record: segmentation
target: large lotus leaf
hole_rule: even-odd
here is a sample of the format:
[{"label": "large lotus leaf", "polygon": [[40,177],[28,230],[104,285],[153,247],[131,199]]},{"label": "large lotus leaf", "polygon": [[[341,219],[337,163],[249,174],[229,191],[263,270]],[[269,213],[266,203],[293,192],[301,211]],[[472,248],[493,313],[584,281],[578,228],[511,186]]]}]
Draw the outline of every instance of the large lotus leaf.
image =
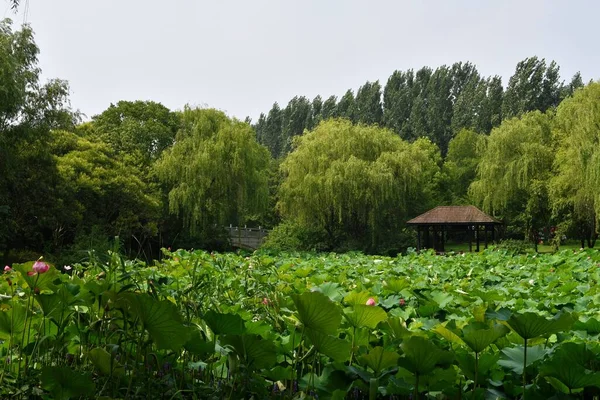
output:
[{"label": "large lotus leaf", "polygon": [[[506,348],[502,349],[502,359],[498,361],[498,364],[513,371],[515,373],[519,375],[523,374],[524,354],[524,346],[515,346],[517,347]],[[531,346],[527,348],[527,367],[544,357],[549,352],[540,345],[538,346]]]},{"label": "large lotus leaf", "polygon": [[306,333],[312,344],[318,352],[327,356],[336,361],[343,362],[347,361],[350,357],[351,351],[351,343],[345,340],[317,331],[307,328]]},{"label": "large lotus leaf", "polygon": [[221,344],[232,346],[237,354],[245,363],[247,367],[255,369],[260,369],[272,367],[277,363],[277,350],[275,345],[272,341],[262,339],[259,335],[243,334],[241,335],[226,335],[221,338]]},{"label": "large lotus leaf", "polygon": [[457,378],[457,371],[453,368],[435,368],[430,374],[424,375],[420,381],[420,387],[426,387],[428,391],[442,391],[451,388],[455,387]]},{"label": "large lotus leaf", "polygon": [[12,308],[7,311],[0,311],[0,339],[8,340],[12,334],[14,339],[21,339],[21,334],[25,328],[25,323],[27,315],[27,312],[25,307],[17,303],[15,303]]},{"label": "large lotus leaf", "polygon": [[206,340],[202,335],[200,329],[194,326],[190,327],[190,333],[189,340],[185,343],[184,348],[191,353],[197,356],[202,357],[206,355],[214,353],[215,349],[214,343]]},{"label": "large lotus leaf", "polygon": [[454,297],[450,294],[440,291],[432,291],[430,295],[432,300],[436,302],[439,306],[442,309],[446,307],[449,303],[453,301]]},{"label": "large lotus leaf", "polygon": [[387,313],[381,308],[376,306],[356,305],[351,309],[344,310],[344,315],[351,325],[356,328],[367,327],[373,329],[375,329],[379,323],[387,319]]},{"label": "large lotus leaf", "polygon": [[600,387],[600,372],[593,372],[587,369],[586,365],[596,357],[587,349],[585,344],[581,343],[576,343],[568,342],[563,344],[553,353],[551,358],[542,364],[539,369],[541,376],[549,376],[557,379],[570,389],[578,389],[593,386]]},{"label": "large lotus leaf", "polygon": [[352,382],[351,382],[343,371],[334,369],[328,366],[323,369],[321,376],[314,373],[308,373],[301,378],[298,383],[299,388],[306,391],[310,388],[315,389],[321,397],[323,397],[334,400],[343,400],[346,396],[346,390]]},{"label": "large lotus leaf", "polygon": [[90,374],[82,374],[68,367],[60,366],[42,366],[41,379],[42,388],[50,392],[53,399],[60,400],[67,400],[73,398],[79,398],[83,396],[89,397],[93,397],[95,390],[95,386]]},{"label": "large lotus leaf", "polygon": [[323,293],[333,301],[336,302],[340,301],[343,297],[343,289],[341,288],[339,283],[333,282],[325,282],[316,288],[316,291]]},{"label": "large lotus leaf", "polygon": [[567,313],[559,314],[556,317],[549,319],[534,313],[528,312],[523,314],[513,314],[507,321],[511,328],[524,339],[529,339],[553,333],[569,330],[575,321],[573,315]]},{"label": "large lotus leaf", "polygon": [[462,340],[476,353],[480,353],[487,347],[501,337],[510,332],[510,331],[506,326],[499,324],[494,324],[490,325],[483,323],[474,322],[469,324],[462,329]]},{"label": "large lotus leaf", "polygon": [[449,324],[443,325],[445,324],[438,324],[431,330],[443,337],[450,342],[455,344],[464,345],[465,343],[461,337],[459,331],[450,327]]},{"label": "large lotus leaf", "polygon": [[399,364],[412,372],[421,375],[429,373],[439,364],[443,364],[451,362],[453,356],[448,352],[440,349],[432,342],[425,338],[417,336],[413,336],[404,340],[400,346],[405,356],[399,359]]},{"label": "large lotus leaf", "polygon": [[344,299],[344,303],[345,303],[350,306],[359,305],[365,305],[369,298],[374,297],[368,292],[364,291],[362,292],[350,292]]},{"label": "large lotus leaf", "polygon": [[124,376],[125,372],[124,367],[119,364],[105,349],[101,348],[94,348],[88,352],[88,357],[92,363],[100,373],[107,376],[111,375],[118,376]]},{"label": "large lotus leaf", "polygon": [[402,339],[411,335],[412,334],[406,327],[404,323],[401,318],[397,317],[393,317],[387,319],[381,326],[383,330],[387,331],[392,338],[396,340]]},{"label": "large lotus leaf", "polygon": [[176,351],[180,349],[188,341],[189,335],[189,329],[183,324],[181,316],[176,306],[169,301],[164,300],[160,301],[153,298],[150,295],[130,292],[122,294],[122,298],[126,301],[130,307],[131,311],[139,318],[143,326],[148,332],[150,336],[160,349],[170,349]]},{"label": "large lotus leaf", "polygon": [[211,310],[204,314],[203,319],[213,332],[214,333],[220,335],[220,334],[239,335],[245,332],[244,321],[238,314],[231,314],[219,313]]},{"label": "large lotus leaf", "polygon": [[574,324],[573,329],[576,330],[581,330],[585,331],[589,334],[591,335],[595,335],[600,334],[600,321],[599,321],[595,318],[591,318],[584,322],[578,321]]},{"label": "large lotus leaf", "polygon": [[316,331],[327,334],[335,334],[341,322],[342,315],[340,309],[328,297],[321,293],[317,292],[305,292],[300,295],[293,295],[292,297],[297,309],[300,322],[307,328]]},{"label": "large lotus leaf", "polygon": [[383,370],[396,366],[400,357],[399,353],[386,351],[383,348],[378,346],[373,349],[366,355],[360,357],[360,361],[365,365],[369,367],[374,371],[376,376]]},{"label": "large lotus leaf", "polygon": [[45,291],[53,291],[57,288],[54,282],[58,277],[59,271],[52,266],[44,273],[40,274],[36,273],[28,275],[34,271],[32,269],[34,262],[29,262],[24,264],[14,264],[13,267],[16,271],[20,272],[24,280],[31,290],[38,289],[42,292]]}]

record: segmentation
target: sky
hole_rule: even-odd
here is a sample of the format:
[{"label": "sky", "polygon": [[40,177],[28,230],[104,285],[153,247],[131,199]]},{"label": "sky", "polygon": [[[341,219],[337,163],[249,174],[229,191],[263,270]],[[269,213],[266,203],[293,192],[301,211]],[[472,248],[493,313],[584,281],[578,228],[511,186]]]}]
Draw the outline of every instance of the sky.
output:
[{"label": "sky", "polygon": [[367,81],[379,80],[383,86],[393,71],[453,64],[457,61],[471,61],[483,76],[501,75],[505,86],[519,61],[534,55],[559,63],[563,80],[567,81],[579,70],[585,81],[600,79],[600,47],[596,30],[600,1],[516,0],[428,0],[422,1],[384,0],[29,0],[27,14],[24,0],[17,15],[12,11],[7,0],[3,0],[5,18],[12,18],[17,28],[24,20],[31,24],[41,51],[39,59],[43,79],[58,78],[70,81],[72,107],[90,118],[120,100],[154,100],[176,111],[186,105],[218,108],[239,119],[249,116],[255,121],[261,112],[267,113],[275,101],[284,107],[293,96],[342,96],[347,89],[356,90]]}]

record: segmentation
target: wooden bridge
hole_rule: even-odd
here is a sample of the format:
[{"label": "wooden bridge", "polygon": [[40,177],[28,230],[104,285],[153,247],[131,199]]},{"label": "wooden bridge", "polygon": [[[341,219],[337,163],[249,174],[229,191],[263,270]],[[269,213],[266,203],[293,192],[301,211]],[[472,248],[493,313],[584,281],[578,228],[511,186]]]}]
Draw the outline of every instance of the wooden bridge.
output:
[{"label": "wooden bridge", "polygon": [[258,249],[269,232],[270,231],[261,227],[257,228],[237,227],[229,225],[231,226],[225,228],[229,235],[231,243],[234,247],[242,248],[252,250]]}]

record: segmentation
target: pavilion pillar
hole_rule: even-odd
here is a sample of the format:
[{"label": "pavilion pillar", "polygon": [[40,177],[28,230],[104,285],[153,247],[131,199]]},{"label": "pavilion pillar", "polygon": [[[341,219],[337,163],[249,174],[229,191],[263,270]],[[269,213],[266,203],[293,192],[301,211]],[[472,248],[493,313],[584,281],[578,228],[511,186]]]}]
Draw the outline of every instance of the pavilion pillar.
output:
[{"label": "pavilion pillar", "polygon": [[469,247],[469,252],[472,252],[472,237],[473,233],[471,228],[473,227],[469,226],[466,228],[468,229]]},{"label": "pavilion pillar", "polygon": [[417,251],[420,251],[421,249],[421,228],[419,225],[417,228]]},{"label": "pavilion pillar", "polygon": [[476,251],[479,252],[480,250],[480,226],[478,225],[476,225]]}]

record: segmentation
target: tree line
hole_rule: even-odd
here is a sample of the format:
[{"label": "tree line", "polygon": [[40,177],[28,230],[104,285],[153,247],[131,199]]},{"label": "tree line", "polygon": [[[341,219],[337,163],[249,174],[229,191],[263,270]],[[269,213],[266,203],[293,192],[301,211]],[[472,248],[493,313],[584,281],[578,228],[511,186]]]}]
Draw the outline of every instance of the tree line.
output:
[{"label": "tree line", "polygon": [[41,83],[33,31],[27,26],[15,31],[8,20],[0,23],[0,222],[0,252],[6,262],[25,251],[48,254],[65,263],[78,261],[92,249],[109,249],[115,236],[132,256],[155,257],[161,247],[225,249],[228,243],[222,227],[228,225],[260,225],[274,228],[266,244],[275,249],[358,250],[376,253],[394,253],[414,244],[414,233],[405,227],[405,221],[439,204],[476,204],[508,223],[509,233],[537,242],[539,232],[550,225],[569,236],[581,238],[591,247],[596,239],[599,204],[600,156],[596,147],[600,137],[600,83],[583,84],[579,74],[568,84],[561,83],[557,65],[534,57],[519,63],[505,91],[498,77],[481,78],[472,64],[393,73],[382,94],[379,82],[364,84],[354,96],[350,90],[341,100],[295,97],[283,111],[276,105],[254,125],[231,118],[217,110],[186,107],[175,112],[153,101],[119,101],[86,122],[70,105],[68,83],[59,79]]},{"label": "tree line", "polygon": [[324,100],[319,94],[312,101],[303,96],[295,96],[283,109],[276,102],[268,113],[262,113],[254,125],[259,142],[268,147],[274,158],[281,158],[290,152],[293,138],[308,130],[312,130],[321,121],[333,118],[344,118],[359,124],[376,125],[390,129],[403,139],[412,141],[422,137],[428,138],[440,148],[443,156],[447,154],[449,142],[456,133],[463,129],[469,129],[482,134],[488,134],[503,121],[533,110],[545,111],[555,107],[578,88],[584,86],[580,73],[575,74],[568,84],[561,81],[558,65],[553,61],[547,63],[545,59],[532,57],[519,62],[505,90],[500,76],[483,77],[473,64],[460,62],[435,68],[425,67],[418,70],[394,71],[383,88],[379,81],[365,83],[354,93],[351,88],[340,98],[331,96]]}]

